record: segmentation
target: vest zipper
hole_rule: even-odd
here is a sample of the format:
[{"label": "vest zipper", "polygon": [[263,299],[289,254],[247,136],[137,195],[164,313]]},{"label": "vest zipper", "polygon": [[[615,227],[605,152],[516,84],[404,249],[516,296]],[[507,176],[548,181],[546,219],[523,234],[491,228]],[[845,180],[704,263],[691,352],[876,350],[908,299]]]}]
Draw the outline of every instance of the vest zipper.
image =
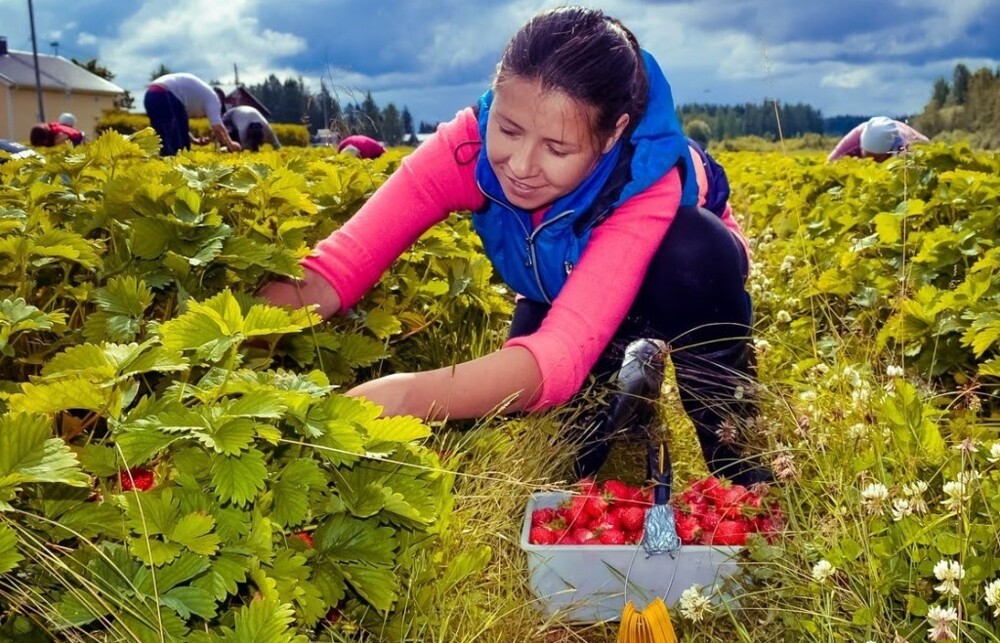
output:
[{"label": "vest zipper", "polygon": [[547,226],[573,213],[573,210],[567,210],[548,220],[541,223],[533,231],[529,232],[518,214],[512,207],[490,195],[477,180],[477,186],[485,197],[503,207],[512,213],[524,232],[526,240],[526,251],[527,255],[525,266],[532,269],[537,284],[546,303],[551,304],[552,300],[543,283],[539,270],[535,248],[533,244],[537,234]]},{"label": "vest zipper", "polygon": [[534,244],[535,237],[547,226],[573,213],[573,210],[567,210],[546,221],[542,222],[532,231],[527,240],[528,245],[529,257],[537,283],[543,296],[548,304],[552,304],[552,299],[549,295],[542,280],[538,267],[536,252]]}]

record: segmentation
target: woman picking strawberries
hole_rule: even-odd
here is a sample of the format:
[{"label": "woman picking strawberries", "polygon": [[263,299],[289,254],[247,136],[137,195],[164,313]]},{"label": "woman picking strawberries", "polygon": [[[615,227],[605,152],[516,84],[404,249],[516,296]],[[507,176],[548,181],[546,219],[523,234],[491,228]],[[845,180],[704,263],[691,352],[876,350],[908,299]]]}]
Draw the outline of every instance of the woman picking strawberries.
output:
[{"label": "woman picking strawberries", "polygon": [[[756,470],[743,464],[737,448],[718,439],[727,415],[737,408],[733,393],[750,372],[748,341],[751,311],[744,283],[748,265],[747,243],[729,211],[723,217],[699,208],[695,168],[674,110],[670,86],[655,60],[639,46],[634,35],[618,21],[592,8],[562,7],[537,14],[514,35],[504,52],[491,87],[472,108],[463,109],[411,155],[352,219],[317,246],[304,262],[305,276],[299,283],[269,283],[261,293],[273,303],[296,306],[314,304],[325,318],[353,306],[420,234],[455,211],[470,211],[487,255],[504,281],[519,294],[508,340],[500,350],[470,361],[430,371],[394,374],[361,384],[347,392],[382,405],[384,415],[414,415],[431,419],[481,417],[506,404],[506,412],[537,412],[568,402],[591,374],[605,385],[613,379],[627,343],[642,336],[669,343],[686,409],[695,424],[711,470],[744,482]],[[580,432],[583,438],[577,473],[589,476],[605,460],[611,436],[592,430],[603,425],[599,412]]]}]

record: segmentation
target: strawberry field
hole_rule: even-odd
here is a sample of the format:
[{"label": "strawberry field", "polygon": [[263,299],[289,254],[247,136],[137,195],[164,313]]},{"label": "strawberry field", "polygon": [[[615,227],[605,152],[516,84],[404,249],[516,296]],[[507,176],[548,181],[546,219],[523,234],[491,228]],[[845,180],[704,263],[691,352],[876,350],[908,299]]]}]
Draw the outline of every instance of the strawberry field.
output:
[{"label": "strawberry field", "polygon": [[[381,418],[378,407],[339,392],[379,374],[441,366],[486,353],[502,345],[513,301],[481,254],[468,218],[458,214],[425,235],[355,309],[331,321],[268,305],[253,294],[273,275],[297,276],[300,257],[349,217],[398,166],[403,151],[365,162],[321,148],[229,155],[200,150],[163,161],[155,137],[147,129],[126,137],[112,131],[82,147],[0,165],[0,641],[614,641],[615,624],[575,625],[540,614],[517,540],[531,492],[567,489],[590,499],[612,479],[640,487],[646,446],[622,441],[593,488],[569,479],[572,457],[561,432],[578,407],[527,417],[489,417],[473,423],[427,423],[414,418]],[[852,159],[828,165],[822,153],[720,153],[733,186],[733,206],[752,240],[755,332],[762,410],[753,438],[779,479],[769,489],[743,493],[707,481],[694,435],[677,405],[670,377],[661,400],[675,469],[674,509],[690,543],[720,536],[699,519],[737,522],[718,544],[741,544],[737,574],[715,592],[692,586],[670,612],[682,641],[1000,641],[1000,225],[1000,156],[958,146],[932,145],[881,165]],[[597,538],[636,542],[635,517],[583,502],[576,509],[601,514]]]}]

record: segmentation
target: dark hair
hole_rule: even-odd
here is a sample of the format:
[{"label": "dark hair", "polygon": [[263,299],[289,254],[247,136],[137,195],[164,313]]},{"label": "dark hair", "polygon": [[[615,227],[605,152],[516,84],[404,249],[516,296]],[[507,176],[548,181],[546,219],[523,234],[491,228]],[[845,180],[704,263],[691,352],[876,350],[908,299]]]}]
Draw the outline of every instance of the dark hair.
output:
[{"label": "dark hair", "polygon": [[245,148],[251,151],[258,151],[264,141],[264,125],[259,122],[249,123],[246,132],[246,140],[243,144]]},{"label": "dark hair", "polygon": [[55,145],[55,134],[51,128],[45,123],[39,123],[32,127],[29,138],[31,145],[37,147],[48,147]]},{"label": "dark hair", "polygon": [[606,15],[600,10],[581,7],[562,7],[538,13],[516,33],[507,45],[497,69],[494,85],[499,86],[511,78],[539,80],[543,88],[557,90],[596,109],[595,130],[600,137],[610,136],[622,114],[630,114],[630,130],[640,121],[647,103],[648,82],[637,38],[619,21]]},{"label": "dark hair", "polygon": [[216,95],[219,99],[221,108],[221,112],[220,113],[224,114],[227,110],[226,100],[226,96],[222,89],[217,86],[212,86],[213,90]]}]

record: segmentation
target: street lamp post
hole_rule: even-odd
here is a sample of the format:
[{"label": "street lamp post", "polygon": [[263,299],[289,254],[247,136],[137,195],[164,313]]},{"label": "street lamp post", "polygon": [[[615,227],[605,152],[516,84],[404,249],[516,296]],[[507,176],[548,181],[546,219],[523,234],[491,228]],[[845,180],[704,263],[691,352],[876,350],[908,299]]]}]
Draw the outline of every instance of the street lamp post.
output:
[{"label": "street lamp post", "polygon": [[36,83],[36,90],[38,102],[38,106],[39,122],[44,122],[45,118],[39,66],[37,48],[37,44],[33,11],[33,4],[32,0],[28,0],[29,17],[30,23],[33,54],[34,71]]}]

